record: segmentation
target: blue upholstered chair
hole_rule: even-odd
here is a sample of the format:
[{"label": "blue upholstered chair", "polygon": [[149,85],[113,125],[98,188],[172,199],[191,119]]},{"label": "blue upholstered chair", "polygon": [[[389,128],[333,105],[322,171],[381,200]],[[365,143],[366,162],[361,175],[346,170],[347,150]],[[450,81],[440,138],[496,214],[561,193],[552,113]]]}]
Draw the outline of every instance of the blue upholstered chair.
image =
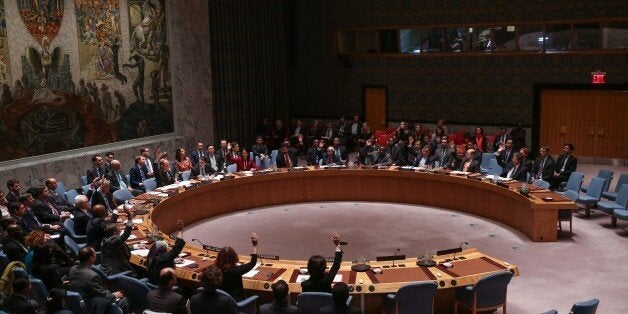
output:
[{"label": "blue upholstered chair", "polygon": [[155,178],[150,178],[148,179],[147,179],[143,182],[146,192],[149,192],[156,189],[157,187],[157,183]]},{"label": "blue upholstered chair", "polygon": [[[566,184],[565,191],[571,190],[577,192],[578,194],[581,188],[584,177],[584,174],[577,172],[572,172]],[[559,191],[556,193],[563,195],[564,195],[564,191]]]},{"label": "blue upholstered chair", "polygon": [[121,188],[113,192],[113,196],[115,200],[126,201],[132,199],[133,197],[132,193],[127,189],[123,188]]},{"label": "blue upholstered chair", "polygon": [[310,314],[319,313],[319,309],[334,304],[333,298],[331,293],[319,292],[303,292],[297,296],[297,306],[301,314]]},{"label": "blue upholstered chair", "polygon": [[614,228],[616,226],[617,218],[612,214],[616,210],[625,210],[628,204],[628,184],[623,184],[618,193],[617,198],[613,201],[601,201],[597,202],[597,208],[606,213],[611,215],[611,223]]},{"label": "blue upholstered chair", "polygon": [[140,313],[148,307],[147,300],[147,295],[151,290],[145,283],[138,279],[126,276],[117,276],[117,281],[129,302],[129,312],[133,312]]},{"label": "blue upholstered chair", "polygon": [[586,301],[574,303],[571,309],[570,314],[595,314],[598,306],[599,304],[599,299],[596,298]]},{"label": "blue upholstered chair", "polygon": [[226,172],[229,173],[235,173],[237,170],[237,166],[236,164],[232,164],[226,167]]},{"label": "blue upholstered chair", "polygon": [[278,150],[272,150],[271,153],[270,165],[269,166],[277,165],[276,164],[276,159],[278,154]]},{"label": "blue upholstered chair", "polygon": [[65,308],[75,314],[87,314],[87,308],[85,303],[82,297],[79,293],[72,291],[67,291],[67,296],[65,302]]},{"label": "blue upholstered chair", "polygon": [[400,288],[396,294],[390,294],[386,295],[384,304],[386,313],[401,314],[424,313],[433,313],[433,303],[437,288],[436,282],[432,282],[430,281],[406,285]]},{"label": "blue upholstered chair", "polygon": [[550,183],[546,181],[539,179],[535,179],[532,183],[533,186],[536,186],[543,189],[549,189],[550,187]]},{"label": "blue upholstered chair", "polygon": [[86,184],[88,185],[84,185],[80,188],[82,189],[82,193],[83,195],[87,195],[87,193],[89,190],[91,186],[90,184]]},{"label": "blue upholstered chair", "polygon": [[606,181],[607,180],[597,177],[591,179],[589,187],[588,187],[586,195],[581,195],[576,202],[585,206],[585,216],[588,217],[590,216],[590,212],[591,206],[595,205],[601,198],[602,190]]},{"label": "blue upholstered chair", "polygon": [[[229,297],[230,299],[236,307],[236,312],[239,313],[255,314],[257,310],[256,302],[259,296],[255,295],[249,297],[239,302],[238,302],[230,295],[226,292],[216,288],[216,292],[225,296]],[[204,287],[199,287],[201,288],[197,288],[196,293],[200,293],[204,291]]]},{"label": "blue upholstered chair", "polygon": [[558,314],[558,311],[554,309],[547,311],[540,314]]},{"label": "blue upholstered chair", "polygon": [[497,159],[494,158],[490,160],[489,165],[487,172],[488,175],[501,175],[503,168],[498,164]]},{"label": "blue upholstered chair", "polygon": [[[570,209],[562,209],[558,210],[558,218],[557,218],[559,230],[562,231],[562,221],[568,221],[569,223],[569,232],[568,234],[570,237],[573,236],[572,225],[573,220],[572,217],[572,210]],[[573,190],[566,190],[563,195],[569,199],[574,202],[579,198],[579,193]]]},{"label": "blue upholstered chair", "polygon": [[78,256],[78,251],[86,245],[86,243],[82,243],[80,244],[74,241],[71,237],[66,235],[65,237],[64,235],[64,242],[66,245],[74,255],[74,256]]},{"label": "blue upholstered chair", "polygon": [[83,186],[88,185],[89,183],[87,179],[87,176],[83,176],[79,175],[79,180]]},{"label": "blue upholstered chair", "polygon": [[58,194],[63,195],[66,191],[66,189],[64,183],[60,181],[57,181],[57,185],[55,190]]},{"label": "blue upholstered chair", "polygon": [[[599,178],[605,179],[606,181],[603,187],[603,192],[608,191],[608,189],[612,180],[614,172],[611,170],[601,169],[596,177]],[[585,187],[581,187],[581,191],[585,193],[588,191],[588,186],[583,186]]]},{"label": "blue upholstered chair", "polygon": [[64,220],[63,226],[66,230],[68,235],[78,244],[82,244],[87,242],[87,236],[85,235],[80,235],[75,232],[74,227],[74,221],[70,218]]},{"label": "blue upholstered chair", "polygon": [[506,313],[507,297],[507,287],[513,275],[510,271],[503,271],[487,275],[479,280],[475,285],[457,288],[455,292],[456,296],[455,305],[455,314],[458,310],[458,304],[470,309],[474,314],[478,311],[488,311],[503,307],[503,312]]},{"label": "blue upholstered chair", "polygon": [[617,184],[614,191],[605,191],[602,193],[602,197],[603,197],[610,200],[615,200],[618,194],[619,190],[623,184],[628,184],[628,174],[621,174],[617,182]]},{"label": "blue upholstered chair", "polygon": [[71,190],[64,192],[64,195],[69,204],[74,204],[75,198],[78,196],[78,192],[75,190]]},{"label": "blue upholstered chair", "polygon": [[494,154],[490,153],[483,153],[482,155],[482,159],[481,163],[480,168],[481,173],[486,174],[488,171],[490,167],[490,162],[493,158],[494,160]]},{"label": "blue upholstered chair", "polygon": [[114,275],[108,275],[102,270],[101,265],[93,265],[92,268],[103,280],[105,282],[106,282],[110,291],[115,291],[122,290],[122,287],[119,282],[118,279],[123,276],[127,276],[133,272],[129,271],[125,271]]},{"label": "blue upholstered chair", "polygon": [[0,269],[4,274],[4,270],[9,263],[8,257],[6,255],[3,251],[0,251]]},{"label": "blue upholstered chair", "polygon": [[191,172],[190,170],[186,171],[183,171],[181,174],[182,179],[183,181],[187,181],[190,180]]},{"label": "blue upholstered chair", "polygon": [[45,285],[44,284],[41,280],[31,276],[29,280],[31,284],[31,291],[30,295],[31,299],[35,300],[39,305],[44,306],[45,306],[47,298],[48,298],[48,291]]}]

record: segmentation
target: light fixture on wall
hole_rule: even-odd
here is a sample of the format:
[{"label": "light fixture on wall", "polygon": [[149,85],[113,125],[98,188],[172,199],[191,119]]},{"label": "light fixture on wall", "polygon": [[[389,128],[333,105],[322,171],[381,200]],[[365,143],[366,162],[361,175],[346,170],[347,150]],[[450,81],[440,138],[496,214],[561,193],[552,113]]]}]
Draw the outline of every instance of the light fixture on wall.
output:
[{"label": "light fixture on wall", "polygon": [[591,83],[594,84],[605,84],[606,82],[605,80],[606,72],[603,72],[598,69],[597,71],[591,72]]}]

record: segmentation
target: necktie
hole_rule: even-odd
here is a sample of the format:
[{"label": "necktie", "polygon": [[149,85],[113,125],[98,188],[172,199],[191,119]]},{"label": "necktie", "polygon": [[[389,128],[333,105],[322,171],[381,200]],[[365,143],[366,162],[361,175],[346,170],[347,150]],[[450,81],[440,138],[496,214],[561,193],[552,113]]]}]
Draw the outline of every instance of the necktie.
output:
[{"label": "necktie", "polygon": [[171,181],[171,177],[169,171],[166,171],[165,173],[167,181],[167,183],[170,183]]},{"label": "necktie", "polygon": [[215,157],[213,154],[210,158],[210,165],[211,169],[215,171],[216,170],[217,170],[216,164]]},{"label": "necktie", "polygon": [[125,181],[124,183],[124,180],[120,173],[121,172],[116,171],[116,173],[120,188],[126,188],[127,186]]},{"label": "necktie", "polygon": [[201,176],[205,176],[205,167],[200,167],[200,174]]},{"label": "necktie", "polygon": [[104,193],[101,192],[102,195],[104,200],[105,206],[110,213],[112,211],[111,208],[109,201],[107,197]]},{"label": "necktie", "polygon": [[541,161],[540,167],[539,167],[537,175],[537,179],[541,179],[542,178],[542,174],[544,167],[545,158],[544,157]]},{"label": "necktie", "polygon": [[102,177],[101,169],[98,167],[97,166],[96,170],[98,177]]},{"label": "necktie", "polygon": [[565,158],[561,169],[561,173],[565,171],[566,164],[569,157],[570,156],[566,156]]},{"label": "necktie", "polygon": [[247,161],[245,158],[243,162],[243,167],[246,172],[247,169]]},{"label": "necktie", "polygon": [[59,215],[60,213],[58,211],[51,203],[47,202],[46,201],[46,205],[50,208],[52,213],[56,215]]},{"label": "necktie", "polygon": [[285,162],[285,164],[287,168],[291,168],[291,162],[288,154],[284,154]]},{"label": "necktie", "polygon": [[149,173],[155,172],[153,170],[152,163],[150,159],[146,158],[146,166]]}]

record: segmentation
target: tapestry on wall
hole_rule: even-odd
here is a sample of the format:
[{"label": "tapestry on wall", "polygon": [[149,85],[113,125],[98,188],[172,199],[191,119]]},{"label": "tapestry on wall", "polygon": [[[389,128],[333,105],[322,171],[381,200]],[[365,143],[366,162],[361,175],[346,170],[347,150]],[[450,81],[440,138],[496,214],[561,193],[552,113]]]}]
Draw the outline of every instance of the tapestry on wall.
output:
[{"label": "tapestry on wall", "polygon": [[[24,26],[38,43],[26,46],[21,57],[22,74],[11,89],[7,87],[9,101],[0,106],[0,161],[27,157],[173,132],[171,92],[167,65],[168,61],[163,0],[130,1],[128,10],[136,15],[136,19],[130,21],[129,27],[135,30],[132,42],[121,43],[120,10],[120,0],[104,0],[100,1],[74,0],[76,19],[63,19],[64,1],[36,0],[28,1],[16,0]],[[77,85],[71,74],[68,48],[51,44],[55,36],[77,36],[79,65],[80,73]],[[73,34],[57,34],[62,23],[72,23],[76,21],[78,32]],[[127,58],[121,58],[121,45],[128,45],[131,55]],[[145,91],[150,97],[144,97]]]},{"label": "tapestry on wall", "polygon": [[8,46],[6,24],[5,15],[4,0],[0,0],[0,85],[2,88],[2,95],[0,98],[0,108],[11,103],[12,101],[12,96],[10,91],[11,81],[9,55],[9,50]]}]

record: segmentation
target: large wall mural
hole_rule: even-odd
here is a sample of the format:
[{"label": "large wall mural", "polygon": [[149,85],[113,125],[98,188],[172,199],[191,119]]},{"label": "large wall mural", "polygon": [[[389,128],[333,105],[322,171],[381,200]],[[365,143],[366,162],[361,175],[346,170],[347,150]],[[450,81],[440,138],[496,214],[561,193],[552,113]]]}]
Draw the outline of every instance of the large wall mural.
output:
[{"label": "large wall mural", "polygon": [[[64,15],[65,2],[61,0],[16,0],[19,16],[3,15],[10,19],[19,18],[24,23],[12,23],[24,27],[33,38],[23,49],[20,58],[22,74],[12,85],[8,71],[0,108],[0,161],[20,158],[173,132],[171,89],[169,82],[165,10],[163,0],[126,1],[122,0],[77,0],[67,5],[74,5],[75,17]],[[62,23],[76,23],[76,33],[70,34],[59,33]],[[124,27],[120,15],[121,10],[129,10],[129,19]],[[11,45],[11,30],[8,38],[0,36],[0,44]],[[7,55],[0,46],[0,61],[9,64]],[[73,40],[53,41],[58,36],[66,37],[73,36]],[[127,29],[131,37],[130,41],[122,40]],[[76,47],[66,46],[57,43],[76,42]],[[70,64],[70,59],[78,60],[78,64]],[[78,58],[71,58],[71,53],[78,54]],[[78,77],[73,78],[72,73],[78,73]]]},{"label": "large wall mural", "polygon": [[[11,92],[10,94],[11,78],[9,64],[9,55],[6,24],[5,15],[4,0],[0,0],[0,85],[2,88],[2,97],[0,97],[0,107],[1,107],[12,102]],[[8,99],[3,98],[6,90],[6,95]]]}]

